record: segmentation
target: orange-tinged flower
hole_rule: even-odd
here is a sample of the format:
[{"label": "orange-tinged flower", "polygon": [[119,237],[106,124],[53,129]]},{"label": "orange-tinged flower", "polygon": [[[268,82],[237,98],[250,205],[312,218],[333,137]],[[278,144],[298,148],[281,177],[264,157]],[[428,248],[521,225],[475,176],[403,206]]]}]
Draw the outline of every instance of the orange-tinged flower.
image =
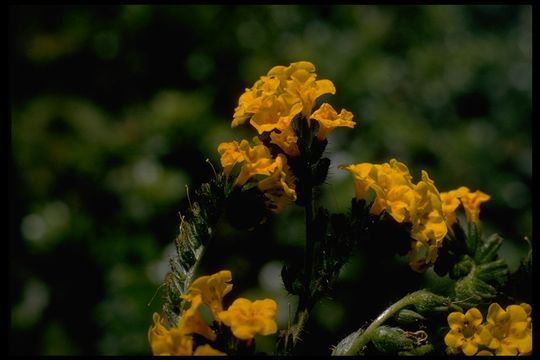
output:
[{"label": "orange-tinged flower", "polygon": [[447,225],[450,229],[453,224],[457,222],[455,212],[457,208],[461,203],[459,199],[469,192],[468,188],[462,186],[460,188],[446,192],[441,192],[440,194],[442,205],[443,212],[446,218]]},{"label": "orange-tinged flower", "polygon": [[290,170],[287,164],[287,158],[282,154],[278,154],[275,160],[274,168],[269,176],[259,181],[258,187],[265,195],[268,200],[267,205],[272,211],[278,213],[282,211],[287,202],[292,202],[296,201],[297,195],[295,190],[294,179]]},{"label": "orange-tinged flower", "polygon": [[[240,149],[240,145],[236,140],[231,142],[225,142],[218,145],[218,151],[221,156],[220,161],[224,171],[225,175],[229,175],[232,169],[236,163],[239,163],[245,160],[245,157],[243,153]],[[243,149],[248,142],[245,140],[241,141],[242,147]]]},{"label": "orange-tinged flower", "polygon": [[191,336],[184,333],[181,329],[176,327],[169,330],[163,325],[163,321],[160,317],[158,313],[154,313],[153,316],[154,326],[150,327],[148,334],[148,338],[152,351],[153,355],[191,355],[192,353],[193,340]]},{"label": "orange-tinged flower", "polygon": [[283,130],[289,127],[295,116],[302,110],[302,106],[300,103],[296,103],[291,106],[281,97],[272,96],[263,100],[261,105],[257,112],[254,113],[249,123],[256,129],[259,134],[276,130]]},{"label": "orange-tinged flower", "polygon": [[232,290],[233,285],[228,283],[232,280],[232,273],[228,270],[222,270],[212,275],[202,276],[195,280],[190,287],[188,293],[182,296],[185,300],[194,302],[198,296],[200,296],[202,303],[206,305],[211,311],[214,317],[214,319],[219,320],[218,315],[223,309],[222,302],[223,297]]},{"label": "orange-tinged flower", "polygon": [[234,336],[242,340],[252,339],[257,334],[266,335],[270,335],[277,332],[277,325],[275,319],[277,305],[275,301],[270,299],[258,300],[253,302],[244,298],[237,298],[227,310],[220,313],[219,317],[224,324],[231,327],[231,330]]},{"label": "orange-tinged flower", "polygon": [[467,221],[471,223],[475,223],[479,221],[480,204],[487,201],[492,197],[478,190],[473,193],[469,191],[461,197],[461,201],[465,210]]},{"label": "orange-tinged flower", "polygon": [[330,132],[337,127],[345,127],[354,128],[356,123],[352,120],[354,115],[350,112],[344,109],[338,114],[334,108],[329,104],[323,103],[318,110],[314,112],[311,116],[311,118],[319,123],[318,139],[321,140],[325,139]]},{"label": "orange-tinged flower", "polygon": [[298,137],[290,126],[278,132],[275,131],[270,134],[271,142],[276,145],[280,147],[283,152],[288,155],[293,157],[301,155],[297,143]]},{"label": "orange-tinged flower", "polygon": [[356,199],[359,200],[364,199],[368,191],[374,182],[373,176],[374,175],[370,173],[375,169],[375,165],[370,163],[362,163],[358,164],[340,165],[339,168],[348,171],[352,174],[354,184]]},{"label": "orange-tinged flower", "polygon": [[213,342],[216,338],[216,333],[208,326],[198,311],[198,309],[202,303],[202,298],[201,293],[191,297],[191,306],[186,310],[182,313],[178,326],[184,333],[189,334],[195,333],[203,336],[209,340]]},{"label": "orange-tinged flower", "polygon": [[426,172],[422,170],[422,180],[415,184],[411,182],[412,178],[406,165],[392,158],[388,163],[378,164],[365,163],[353,165],[343,165],[339,167],[352,173],[354,182],[357,199],[363,199],[370,188],[376,195],[370,209],[371,214],[378,215],[385,211],[398,223],[408,222],[412,224],[411,233],[411,249],[408,254],[411,268],[418,272],[423,272],[436,261],[439,249],[442,245],[443,240],[447,233],[447,227],[442,207],[440,195],[434,183]]}]

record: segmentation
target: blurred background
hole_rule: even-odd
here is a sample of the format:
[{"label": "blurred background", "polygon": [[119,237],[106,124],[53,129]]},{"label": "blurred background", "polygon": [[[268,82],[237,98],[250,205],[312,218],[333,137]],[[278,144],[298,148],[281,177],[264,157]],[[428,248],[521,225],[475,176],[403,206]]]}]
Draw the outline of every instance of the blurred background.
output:
[{"label": "blurred background", "polygon": [[[351,178],[336,165],[353,162],[385,162],[394,157],[408,165],[416,182],[425,168],[442,192],[464,185],[491,194],[491,200],[482,206],[481,218],[486,233],[498,232],[506,239],[500,254],[515,270],[527,247],[523,238],[532,236],[531,190],[532,186],[531,114],[532,102],[532,6],[128,6],[10,6],[9,11],[9,79],[10,127],[9,286],[10,354],[67,354],[150,355],[147,333],[153,311],[159,311],[164,300],[158,288],[164,278],[179,226],[179,213],[187,206],[186,193],[214,176],[207,157],[219,172],[218,143],[254,136],[254,130],[230,128],[233,111],[242,92],[275,65],[307,59],[316,65],[319,79],[331,79],[338,93],[325,99],[337,109],[346,108],[354,113],[357,128],[335,130],[330,136],[327,154],[332,160],[330,175],[322,191],[321,203],[335,212],[346,212],[354,192]],[[301,259],[304,232],[302,209],[292,206],[254,231],[237,231],[223,221],[217,225],[215,244],[209,248],[200,269],[201,275],[228,268],[233,272],[234,291],[226,297],[226,305],[239,295],[253,299],[272,297],[279,301],[278,327],[285,328],[295,309],[295,298],[286,294],[279,276],[285,253],[288,260]],[[312,353],[329,353],[329,347],[377,315],[390,302],[437,279],[431,270],[421,277],[409,270],[405,258],[381,267],[376,254],[357,253],[343,269],[334,295],[316,306],[304,341]],[[272,352],[275,337],[257,338],[259,350]],[[371,288],[378,275],[387,280],[381,291]],[[399,272],[404,279],[389,283]]]}]

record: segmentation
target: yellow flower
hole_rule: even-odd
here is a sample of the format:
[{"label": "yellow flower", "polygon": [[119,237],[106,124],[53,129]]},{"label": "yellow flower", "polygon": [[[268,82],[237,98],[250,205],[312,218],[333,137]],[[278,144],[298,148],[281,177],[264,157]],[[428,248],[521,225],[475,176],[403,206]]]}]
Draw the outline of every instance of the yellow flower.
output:
[{"label": "yellow flower", "polygon": [[254,113],[249,123],[256,129],[259,134],[277,129],[279,130],[283,130],[289,127],[294,117],[302,110],[302,106],[300,103],[296,103],[291,106],[281,97],[272,96],[263,100],[261,105],[257,112]]},{"label": "yellow flower", "polygon": [[491,352],[487,350],[482,350],[480,351],[475,355],[480,356],[491,356],[495,355]]},{"label": "yellow flower", "polygon": [[[225,175],[229,175],[232,169],[236,163],[239,163],[245,160],[244,154],[240,149],[239,143],[235,141],[230,142],[225,142],[218,145],[218,151],[221,156],[220,161],[224,171]],[[241,144],[243,148],[248,144],[249,144],[246,140],[242,140]]]},{"label": "yellow flower", "polygon": [[[267,204],[271,210],[277,213],[282,211],[286,203],[292,201],[296,201],[295,180],[287,163],[287,158],[282,154],[278,154],[277,158],[273,158],[269,149],[259,141],[258,137],[254,137],[255,144],[252,148],[247,140],[242,140],[239,145],[236,141],[228,143],[223,143],[218,146],[218,150],[221,155],[221,161],[225,174],[229,175],[235,164],[240,163],[242,164],[238,175],[234,184],[236,186],[244,186],[248,181],[256,176],[258,181],[257,186],[263,192],[268,200]],[[290,146],[296,146],[295,142],[287,145]]]},{"label": "yellow flower", "polygon": [[339,168],[348,171],[352,174],[355,189],[356,199],[359,200],[364,199],[368,191],[374,182],[373,176],[374,175],[370,173],[375,169],[375,165],[368,163],[362,163],[358,164],[340,165]]},{"label": "yellow flower", "polygon": [[209,345],[205,344],[206,345],[198,346],[193,354],[193,355],[198,356],[226,356],[227,354],[213,348]]},{"label": "yellow flower", "polygon": [[318,139],[321,140],[325,139],[330,132],[337,127],[345,127],[354,128],[356,123],[352,120],[354,115],[350,112],[344,109],[341,110],[339,115],[330,104],[323,103],[318,110],[311,115],[311,119],[316,120],[319,124]]},{"label": "yellow flower", "polygon": [[398,223],[408,222],[412,224],[411,233],[411,249],[408,254],[411,268],[418,272],[423,272],[436,261],[439,249],[442,245],[443,240],[447,233],[447,228],[440,195],[433,182],[425,171],[422,171],[422,180],[415,185],[411,182],[412,178],[406,165],[392,158],[388,163],[376,164],[365,163],[354,165],[343,165],[339,167],[352,173],[354,182],[357,200],[365,197],[368,190],[372,189],[376,196],[370,209],[371,214],[378,215],[385,211]]},{"label": "yellow flower", "polygon": [[451,228],[452,225],[457,222],[455,214],[455,211],[460,204],[460,200],[465,194],[469,192],[468,188],[462,186],[460,188],[446,192],[441,192],[440,194],[442,205],[443,212],[446,218],[447,227]]},{"label": "yellow flower", "polygon": [[218,151],[221,156],[220,160],[225,174],[229,175],[235,164],[245,162],[242,166],[241,170],[235,181],[235,185],[242,186],[252,177],[258,175],[270,175],[274,167],[274,160],[268,148],[263,145],[256,136],[254,139],[255,144],[252,148],[247,140],[243,140],[239,143],[235,141],[226,143],[221,143],[218,147]]},{"label": "yellow flower", "polygon": [[449,353],[457,354],[461,351],[467,356],[475,355],[478,351],[478,347],[483,343],[480,335],[483,329],[482,324],[483,316],[477,308],[471,308],[464,314],[460,312],[453,312],[449,314],[447,319],[450,329],[444,339],[447,349]]},{"label": "yellow flower", "polygon": [[153,316],[154,326],[151,327],[148,332],[148,338],[152,351],[153,355],[191,355],[192,351],[193,341],[192,337],[183,332],[180,328],[173,328],[170,330],[166,329],[158,313],[154,313]]},{"label": "yellow flower", "polygon": [[[261,76],[255,83],[252,88],[246,89],[239,99],[238,106],[235,108],[231,128],[245,123],[249,118],[249,123],[256,129],[259,135],[269,131],[273,143],[279,146],[287,154],[291,156],[298,156],[299,152],[296,144],[297,138],[291,126],[293,119],[300,114],[309,119],[316,101],[322,94],[335,93],[335,88],[332,82],[328,80],[316,80],[315,66],[311,63],[306,61],[291,63],[288,67],[282,66],[274,66],[265,76]],[[353,127],[352,113],[342,109],[341,114],[331,117],[321,118],[323,122],[327,123],[320,134],[320,139],[324,138],[325,134],[337,126],[344,126]],[[234,162],[234,159],[227,159],[226,163]]]},{"label": "yellow flower", "polygon": [[232,290],[233,285],[228,283],[232,280],[231,272],[226,269],[212,275],[202,276],[196,279],[192,284],[187,294],[181,296],[182,298],[193,303],[197,301],[196,298],[200,297],[203,304],[205,304],[211,311],[214,317],[214,319],[219,320],[218,315],[223,309],[222,302],[223,297]]},{"label": "yellow flower", "polygon": [[329,80],[316,80],[316,74],[304,69],[300,69],[291,74],[291,80],[287,80],[287,86],[285,89],[292,99],[299,98],[302,104],[302,115],[308,120],[314,107],[316,99],[325,94],[335,94],[336,91],[333,83]]},{"label": "yellow flower", "polygon": [[196,333],[201,335],[208,339],[208,340],[213,341],[216,339],[216,335],[214,331],[208,326],[198,311],[199,306],[202,304],[202,298],[201,293],[191,297],[191,305],[181,316],[178,327],[184,333],[189,334]]},{"label": "yellow flower", "polygon": [[224,324],[230,327],[234,336],[242,340],[252,339],[257,334],[266,335],[270,335],[277,332],[277,325],[275,319],[277,305],[275,301],[270,299],[258,300],[254,302],[244,298],[237,298],[227,310],[220,313],[219,317]]},{"label": "yellow flower", "polygon": [[275,161],[267,147],[258,141],[258,138],[254,137],[255,144],[252,148],[247,142],[240,144],[245,146],[240,148],[244,156],[245,161],[235,182],[235,185],[240,186],[244,185],[248,180],[257,175],[270,176],[275,167]]},{"label": "yellow flower", "polygon": [[280,84],[280,80],[267,76],[263,76],[257,81],[251,89],[246,89],[239,99],[239,103],[235,110],[231,127],[234,127],[242,124],[247,120],[255,113],[259,111],[260,107],[265,99],[275,95]]},{"label": "yellow flower", "polygon": [[282,154],[278,154],[273,165],[275,165],[270,175],[259,181],[258,187],[265,195],[268,200],[267,205],[273,212],[278,213],[282,211],[287,202],[292,202],[296,201],[297,195],[295,190],[294,179],[287,164],[287,158]]},{"label": "yellow flower", "polygon": [[508,305],[505,312],[498,303],[492,303],[488,309],[487,322],[486,327],[492,337],[486,340],[486,344],[489,348],[494,349],[496,355],[527,355],[532,353],[532,333],[531,306],[525,303],[518,305]]},{"label": "yellow flower", "polygon": [[461,197],[461,201],[465,210],[466,215],[468,223],[475,223],[479,221],[480,204],[487,201],[491,198],[489,195],[482,192],[478,190],[473,193],[467,190],[467,192]]},{"label": "yellow flower", "polygon": [[300,155],[300,152],[297,143],[298,138],[295,133],[291,127],[288,127],[283,130],[279,130],[279,132],[274,131],[270,133],[271,143],[275,144],[281,148],[285,154],[295,157]]}]

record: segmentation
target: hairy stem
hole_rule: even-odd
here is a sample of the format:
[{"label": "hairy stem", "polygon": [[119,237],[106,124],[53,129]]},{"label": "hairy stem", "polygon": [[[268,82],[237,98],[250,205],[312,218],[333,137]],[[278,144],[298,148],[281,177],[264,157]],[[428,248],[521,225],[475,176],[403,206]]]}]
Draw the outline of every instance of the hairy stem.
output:
[{"label": "hairy stem", "polygon": [[345,346],[340,346],[341,344],[336,347],[332,355],[356,355],[360,353],[367,344],[368,344],[376,329],[400,310],[415,303],[428,292],[425,290],[420,290],[407,295],[395,303],[390,306],[385,310],[362,332],[360,328],[356,333],[359,334]]}]

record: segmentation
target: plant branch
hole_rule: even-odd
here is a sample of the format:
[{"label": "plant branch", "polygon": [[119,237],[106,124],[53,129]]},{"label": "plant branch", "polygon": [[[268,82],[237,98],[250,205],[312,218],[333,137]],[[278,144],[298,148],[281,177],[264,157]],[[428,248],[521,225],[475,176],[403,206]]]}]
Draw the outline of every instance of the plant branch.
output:
[{"label": "plant branch", "polygon": [[409,294],[390,306],[385,310],[363,331],[360,329],[354,333],[353,338],[347,337],[341,343],[337,345],[331,355],[356,355],[362,352],[363,348],[368,344],[376,329],[400,310],[406,307],[422,301],[427,296],[432,293],[423,289]]}]

